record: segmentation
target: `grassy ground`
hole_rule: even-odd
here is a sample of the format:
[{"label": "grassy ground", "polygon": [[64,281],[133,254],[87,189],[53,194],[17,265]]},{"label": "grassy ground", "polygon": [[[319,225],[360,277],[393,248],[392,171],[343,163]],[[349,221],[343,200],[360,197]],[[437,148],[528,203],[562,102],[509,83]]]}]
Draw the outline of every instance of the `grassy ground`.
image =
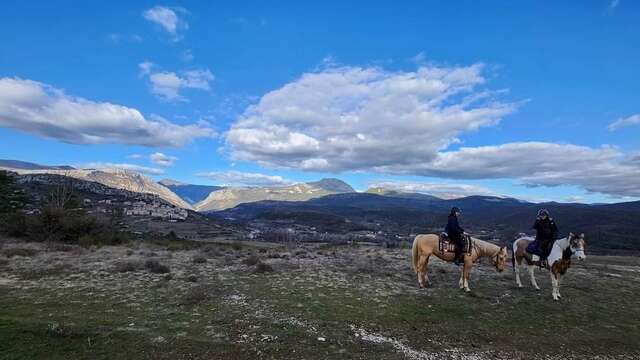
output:
[{"label": "grassy ground", "polygon": [[[537,272],[541,293],[529,287],[516,289],[511,269],[501,274],[482,264],[474,269],[469,295],[457,289],[458,268],[433,260],[430,275],[433,286],[420,291],[409,265],[409,250],[315,245],[292,248],[279,247],[259,248],[244,244],[190,244],[184,247],[161,243],[84,250],[79,248],[48,248],[40,244],[5,243],[0,250],[0,359],[96,359],[119,358],[142,359],[235,359],[256,358],[345,359],[428,359],[541,358],[560,359],[611,358],[628,359],[640,357],[640,301],[635,297],[640,287],[640,262],[638,258],[592,257],[570,269],[562,285],[563,300],[552,302],[547,272]],[[144,266],[151,259],[169,267],[170,273],[154,273],[156,267]]]}]

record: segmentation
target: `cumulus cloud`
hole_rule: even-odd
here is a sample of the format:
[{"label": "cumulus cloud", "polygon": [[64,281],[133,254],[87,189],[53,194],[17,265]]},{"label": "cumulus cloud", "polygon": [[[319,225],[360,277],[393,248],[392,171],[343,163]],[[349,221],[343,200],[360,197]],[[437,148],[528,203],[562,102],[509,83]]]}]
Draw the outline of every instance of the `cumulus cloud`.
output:
[{"label": "cumulus cloud", "polygon": [[175,163],[178,159],[177,157],[173,156],[169,156],[164,154],[160,152],[156,152],[150,155],[150,160],[155,164],[159,166],[165,167],[169,167],[175,165]]},{"label": "cumulus cloud", "polygon": [[[495,125],[518,108],[519,103],[500,101],[506,90],[493,91],[486,88],[482,63],[464,67],[441,67],[422,65],[415,72],[388,71],[375,67],[335,67],[304,74],[298,79],[266,94],[254,105],[249,106],[225,134],[226,148],[233,160],[256,162],[264,167],[298,169],[323,172],[366,171],[388,174],[413,175],[455,179],[515,179],[528,186],[550,186],[569,185],[581,187],[588,191],[618,196],[640,196],[639,162],[614,147],[592,148],[578,145],[537,142],[520,142],[491,146],[471,147],[449,150],[450,145],[459,142],[458,137],[481,128]],[[617,121],[610,126],[611,130],[639,123],[640,115],[635,115]]]},{"label": "cumulus cloud", "polygon": [[539,142],[522,142],[490,146],[485,146],[470,148],[462,148],[456,151],[442,152],[433,160],[419,167],[405,168],[401,166],[391,166],[379,171],[398,173],[407,173],[448,178],[469,179],[509,178],[518,180],[528,186],[552,186],[569,185],[580,186],[588,191],[618,196],[640,196],[640,184],[637,180],[640,176],[640,165],[614,147],[605,146],[600,148],[593,148],[569,144],[558,144]]},{"label": "cumulus cloud", "polygon": [[132,171],[145,174],[152,175],[159,175],[165,173],[162,169],[146,167],[133,164],[123,163],[97,162],[93,162],[91,163],[84,164],[78,167],[84,169],[111,169]]},{"label": "cumulus cloud", "polygon": [[198,176],[207,178],[218,182],[222,185],[231,186],[280,186],[294,183],[280,176],[268,175],[259,173],[255,173],[234,171],[224,171],[222,172],[207,172],[198,174]]},{"label": "cumulus cloud", "polygon": [[97,102],[67,95],[61,90],[39,82],[14,78],[0,78],[0,126],[10,128],[69,143],[89,144],[117,143],[147,146],[174,147],[182,146],[198,137],[211,137],[216,133],[205,123],[187,125],[177,125],[157,116],[146,118],[136,109],[105,102]]},{"label": "cumulus cloud", "polygon": [[155,66],[152,62],[145,61],[138,65],[141,76],[147,76],[152,93],[164,100],[169,101],[188,101],[180,92],[184,89],[196,89],[206,91],[210,91],[210,83],[214,80],[214,76],[209,69],[199,69],[184,71],[180,73],[165,71],[154,71]]},{"label": "cumulus cloud", "polygon": [[144,156],[141,154],[133,153],[135,154],[131,154],[127,156],[127,158],[137,160],[142,159]]},{"label": "cumulus cloud", "polygon": [[168,33],[169,33],[174,41],[179,41],[182,37],[179,32],[188,29],[188,24],[180,15],[186,14],[187,12],[184,8],[176,7],[171,8],[164,6],[155,6],[144,11],[142,15],[147,20],[158,25]]},{"label": "cumulus cloud", "polygon": [[640,114],[635,114],[625,118],[620,118],[615,121],[608,126],[609,131],[615,131],[621,128],[627,127],[629,126],[640,125]]},{"label": "cumulus cloud", "polygon": [[515,111],[518,104],[498,101],[496,92],[475,89],[485,83],[481,63],[466,67],[444,67],[420,66],[416,72],[392,72],[377,68],[344,67],[327,69],[305,74],[300,78],[263,96],[257,104],[249,107],[225,135],[234,160],[253,161],[265,166],[298,168],[316,171],[366,170],[398,164],[408,166],[421,164],[436,157],[438,151],[457,141],[456,137],[460,134],[498,123],[502,117]]},{"label": "cumulus cloud", "polygon": [[369,185],[372,188],[380,188],[404,192],[428,194],[445,199],[449,199],[458,198],[475,195],[492,196],[502,196],[497,193],[485,187],[475,185],[447,183],[428,183],[418,182],[396,181],[382,181],[378,182],[374,182]]}]

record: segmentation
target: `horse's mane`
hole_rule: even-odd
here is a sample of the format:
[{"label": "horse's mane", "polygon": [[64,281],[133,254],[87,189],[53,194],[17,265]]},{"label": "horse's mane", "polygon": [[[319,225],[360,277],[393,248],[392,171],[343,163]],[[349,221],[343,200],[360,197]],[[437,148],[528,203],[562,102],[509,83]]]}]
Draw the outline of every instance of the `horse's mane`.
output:
[{"label": "horse's mane", "polygon": [[494,244],[480,239],[474,238],[473,237],[473,242],[474,246],[480,254],[491,254],[495,253],[500,250],[500,246]]}]

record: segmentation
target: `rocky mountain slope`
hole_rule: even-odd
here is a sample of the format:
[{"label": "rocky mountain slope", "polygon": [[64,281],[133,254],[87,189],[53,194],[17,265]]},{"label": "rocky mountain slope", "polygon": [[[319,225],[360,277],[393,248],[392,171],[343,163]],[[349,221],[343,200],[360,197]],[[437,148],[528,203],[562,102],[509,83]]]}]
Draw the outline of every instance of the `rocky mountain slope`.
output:
[{"label": "rocky mountain slope", "polygon": [[192,206],[166,187],[141,174],[131,171],[115,169],[78,169],[63,167],[50,167],[27,163],[19,164],[13,163],[14,167],[0,166],[0,169],[12,171],[22,175],[27,174],[56,174],[70,177],[82,180],[97,182],[106,186],[118,189],[141,193],[147,193],[156,195],[173,205],[187,209],[193,209]]},{"label": "rocky mountain slope", "polygon": [[340,180],[336,179],[323,179],[317,182],[301,183],[287,186],[275,187],[229,187],[213,192],[205,199],[194,206],[197,211],[214,211],[232,208],[240,204],[268,200],[291,201],[304,201],[332,194],[349,193],[356,192],[351,186]]}]

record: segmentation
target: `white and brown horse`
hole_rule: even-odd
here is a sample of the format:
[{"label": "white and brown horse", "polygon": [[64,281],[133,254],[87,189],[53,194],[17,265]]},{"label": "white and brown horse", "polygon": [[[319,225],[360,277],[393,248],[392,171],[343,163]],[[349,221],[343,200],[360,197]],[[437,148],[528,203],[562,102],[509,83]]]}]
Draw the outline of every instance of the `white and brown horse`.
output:
[{"label": "white and brown horse", "polygon": [[[570,233],[568,237],[556,240],[553,245],[551,252],[547,259],[547,263],[545,266],[550,272],[551,280],[553,289],[552,292],[553,299],[557,301],[561,296],[559,291],[559,287],[561,276],[565,274],[571,264],[571,258],[574,254],[580,260],[586,259],[584,234],[578,235]],[[531,285],[538,290],[540,289],[536,281],[534,271],[536,266],[539,266],[539,261],[534,261],[532,255],[526,251],[529,244],[535,240],[531,237],[521,235],[519,238],[514,241],[512,261],[518,287],[523,287],[520,278],[519,270],[523,262],[527,263],[531,281]]]},{"label": "white and brown horse", "polygon": [[[429,282],[427,272],[429,257],[433,255],[447,262],[453,262],[456,255],[452,252],[441,252],[439,248],[439,235],[433,234],[422,234],[416,236],[413,242],[412,251],[412,264],[417,275],[419,286],[424,288]],[[505,269],[508,256],[507,246],[501,247],[479,239],[474,238],[471,253],[464,254],[464,265],[459,282],[459,288],[470,292],[469,283],[469,277],[474,263],[481,257],[491,258],[496,269],[501,273]]]}]

